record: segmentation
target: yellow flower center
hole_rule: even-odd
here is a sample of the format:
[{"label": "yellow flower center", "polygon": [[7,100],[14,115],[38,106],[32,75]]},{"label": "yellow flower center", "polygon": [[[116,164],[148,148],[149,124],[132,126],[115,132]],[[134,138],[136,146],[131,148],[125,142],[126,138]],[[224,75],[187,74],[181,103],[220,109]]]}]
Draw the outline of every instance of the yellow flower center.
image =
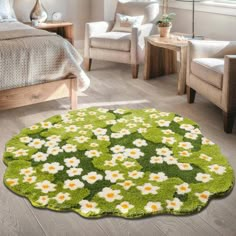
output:
[{"label": "yellow flower center", "polygon": [[200,197],[204,199],[208,199],[208,196],[205,194],[201,194]]},{"label": "yellow flower center", "polygon": [[122,208],[126,209],[129,208],[128,204],[122,204],[122,206],[121,204]]},{"label": "yellow flower center", "polygon": [[114,193],[108,193],[107,196],[109,198],[114,198],[115,194],[114,196]]},{"label": "yellow flower center", "polygon": [[158,211],[158,207],[156,205],[152,205],[151,208],[153,211]]},{"label": "yellow flower center", "polygon": [[92,207],[93,209],[93,205],[89,203],[88,204],[87,202],[86,207],[91,209]]},{"label": "yellow flower center", "polygon": [[148,186],[149,187],[145,187],[146,192],[147,191],[151,191],[152,189],[152,187]]}]

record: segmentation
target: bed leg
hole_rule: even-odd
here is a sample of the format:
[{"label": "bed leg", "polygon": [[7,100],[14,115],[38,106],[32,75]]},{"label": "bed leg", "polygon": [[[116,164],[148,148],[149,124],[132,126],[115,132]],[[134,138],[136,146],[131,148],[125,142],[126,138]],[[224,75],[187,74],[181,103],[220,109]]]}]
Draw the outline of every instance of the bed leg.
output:
[{"label": "bed leg", "polygon": [[71,81],[70,96],[71,106],[71,110],[73,110],[77,109],[78,101],[77,93],[78,89],[77,82],[77,78],[75,77],[76,78],[72,78]]}]

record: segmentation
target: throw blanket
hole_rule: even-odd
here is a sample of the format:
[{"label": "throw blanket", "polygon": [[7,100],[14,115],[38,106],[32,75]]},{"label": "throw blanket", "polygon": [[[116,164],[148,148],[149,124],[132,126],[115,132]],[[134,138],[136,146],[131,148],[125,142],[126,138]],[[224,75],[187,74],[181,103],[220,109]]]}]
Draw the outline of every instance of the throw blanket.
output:
[{"label": "throw blanket", "polygon": [[71,44],[66,40],[54,33],[50,33],[46,31],[31,28],[8,31],[0,31],[0,90],[20,87],[47,82],[51,80],[57,80],[65,77],[70,74],[77,76],[79,84],[79,88],[82,92],[87,89],[90,83],[88,78],[81,68],[82,58]]}]

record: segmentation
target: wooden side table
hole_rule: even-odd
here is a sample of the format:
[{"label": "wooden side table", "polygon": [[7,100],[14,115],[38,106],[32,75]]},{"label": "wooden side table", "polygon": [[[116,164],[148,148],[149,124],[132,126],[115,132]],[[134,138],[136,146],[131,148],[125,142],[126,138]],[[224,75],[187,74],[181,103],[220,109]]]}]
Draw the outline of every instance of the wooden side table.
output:
[{"label": "wooden side table", "polygon": [[[186,84],[187,54],[188,40],[177,40],[177,38],[162,38],[158,35],[152,35],[154,36],[147,37],[146,40],[144,72],[144,79],[148,80],[148,79],[170,74],[178,72],[178,95],[182,95],[185,94],[186,88]],[[179,71],[177,68],[177,51],[180,55],[180,64]]]},{"label": "wooden side table", "polygon": [[73,45],[74,45],[74,38],[73,23],[69,22],[53,22],[47,21],[49,22],[39,24],[38,26],[32,26],[32,24],[31,22],[27,22],[23,23],[26,24],[38,29],[41,29],[46,30],[50,32],[54,32],[66,39]]}]

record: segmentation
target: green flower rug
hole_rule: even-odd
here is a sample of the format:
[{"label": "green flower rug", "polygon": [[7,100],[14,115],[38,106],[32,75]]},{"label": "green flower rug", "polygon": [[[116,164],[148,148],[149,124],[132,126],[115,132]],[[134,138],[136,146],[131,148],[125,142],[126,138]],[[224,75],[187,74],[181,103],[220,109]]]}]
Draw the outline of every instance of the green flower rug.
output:
[{"label": "green flower rug", "polygon": [[231,167],[220,151],[219,147],[201,134],[199,127],[195,122],[172,113],[161,112],[155,109],[134,110],[124,109],[110,110],[104,109],[91,108],[70,112],[64,115],[57,115],[45,121],[24,129],[7,143],[4,159],[7,168],[4,178],[5,185],[15,193],[29,199],[33,206],[60,211],[74,211],[85,217],[99,217],[107,215],[120,216],[128,218],[135,218],[159,214],[166,214],[183,215],[199,211],[207,205],[210,199],[225,195],[232,189],[234,181],[234,175]]}]

